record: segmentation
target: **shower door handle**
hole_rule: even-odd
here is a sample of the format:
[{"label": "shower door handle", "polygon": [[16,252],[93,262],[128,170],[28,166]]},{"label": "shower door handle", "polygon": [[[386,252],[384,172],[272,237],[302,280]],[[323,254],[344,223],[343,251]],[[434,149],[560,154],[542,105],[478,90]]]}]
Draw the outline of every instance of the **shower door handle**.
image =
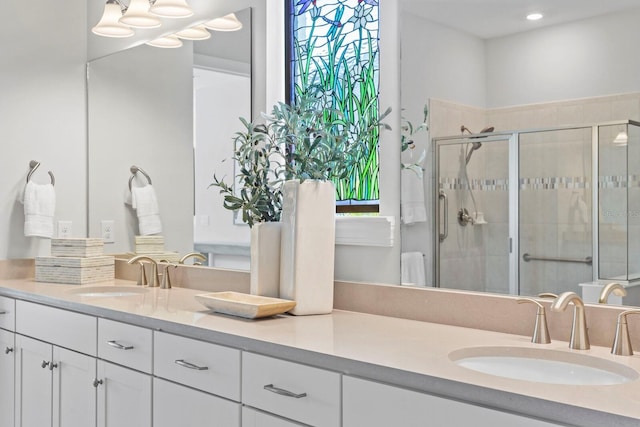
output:
[{"label": "shower door handle", "polygon": [[443,190],[439,190],[439,200],[443,200],[444,202],[443,206],[444,226],[444,231],[443,233],[439,233],[439,238],[440,242],[444,241],[447,238],[448,234],[448,199],[446,194]]}]

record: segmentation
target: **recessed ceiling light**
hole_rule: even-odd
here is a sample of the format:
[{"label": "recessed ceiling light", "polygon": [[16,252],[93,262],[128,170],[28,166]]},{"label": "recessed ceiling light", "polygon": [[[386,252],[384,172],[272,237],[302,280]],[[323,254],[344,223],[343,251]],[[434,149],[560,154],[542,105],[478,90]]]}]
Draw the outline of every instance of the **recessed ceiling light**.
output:
[{"label": "recessed ceiling light", "polygon": [[543,18],[543,14],[539,13],[532,13],[526,16],[527,21],[528,20],[533,21],[539,20]]}]

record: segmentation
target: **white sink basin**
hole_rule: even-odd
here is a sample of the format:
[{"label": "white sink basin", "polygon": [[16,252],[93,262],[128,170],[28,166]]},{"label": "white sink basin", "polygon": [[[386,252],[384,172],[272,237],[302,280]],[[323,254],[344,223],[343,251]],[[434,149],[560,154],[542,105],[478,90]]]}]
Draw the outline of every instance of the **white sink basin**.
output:
[{"label": "white sink basin", "polygon": [[83,297],[123,297],[139,295],[149,292],[148,289],[137,286],[123,286],[105,285],[103,286],[85,286],[70,290],[69,293]]},{"label": "white sink basin", "polygon": [[539,349],[515,347],[477,347],[457,350],[449,354],[449,358],[456,364],[465,368],[496,376],[526,381],[555,384],[576,385],[612,385],[621,384],[633,381],[639,378],[638,372],[622,364],[596,357],[576,353],[545,349]]}]

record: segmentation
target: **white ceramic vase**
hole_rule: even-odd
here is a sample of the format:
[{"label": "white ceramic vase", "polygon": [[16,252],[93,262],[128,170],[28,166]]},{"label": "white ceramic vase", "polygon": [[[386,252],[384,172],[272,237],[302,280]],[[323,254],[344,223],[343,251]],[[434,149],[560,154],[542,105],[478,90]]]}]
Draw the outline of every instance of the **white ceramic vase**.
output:
[{"label": "white ceramic vase", "polygon": [[256,295],[279,298],[280,269],[280,257],[281,223],[277,222],[255,223],[251,229],[250,264],[250,294]]},{"label": "white ceramic vase", "polygon": [[333,310],[335,238],[335,189],[331,182],[325,181],[307,180],[301,183],[296,179],[283,183],[283,204],[281,220],[280,298],[295,300],[297,306],[289,313],[297,315],[327,314]]}]

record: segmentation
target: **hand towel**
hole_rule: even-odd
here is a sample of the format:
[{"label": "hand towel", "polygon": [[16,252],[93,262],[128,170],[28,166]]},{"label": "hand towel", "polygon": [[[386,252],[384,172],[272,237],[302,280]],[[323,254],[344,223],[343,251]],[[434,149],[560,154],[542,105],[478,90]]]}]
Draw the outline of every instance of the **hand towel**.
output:
[{"label": "hand towel", "polygon": [[52,238],[54,230],[53,223],[56,199],[54,186],[51,184],[38,184],[32,181],[28,181],[25,187],[22,201],[24,205],[25,220],[24,229],[25,236],[30,237],[34,236],[48,238]]},{"label": "hand towel", "polygon": [[159,212],[159,208],[156,193],[154,188],[151,184],[141,187],[134,186],[131,190],[132,196],[132,208],[136,210],[138,221],[140,235],[147,235],[158,234],[162,232],[162,226]]},{"label": "hand towel", "polygon": [[419,286],[426,287],[426,281],[424,261],[424,257],[422,253],[418,252],[403,252],[401,255],[401,285]]},{"label": "hand towel", "polygon": [[402,220],[404,224],[410,224],[420,222],[425,222],[427,219],[426,208],[424,198],[424,188],[422,176],[411,169],[406,168],[401,170],[401,210]]}]

